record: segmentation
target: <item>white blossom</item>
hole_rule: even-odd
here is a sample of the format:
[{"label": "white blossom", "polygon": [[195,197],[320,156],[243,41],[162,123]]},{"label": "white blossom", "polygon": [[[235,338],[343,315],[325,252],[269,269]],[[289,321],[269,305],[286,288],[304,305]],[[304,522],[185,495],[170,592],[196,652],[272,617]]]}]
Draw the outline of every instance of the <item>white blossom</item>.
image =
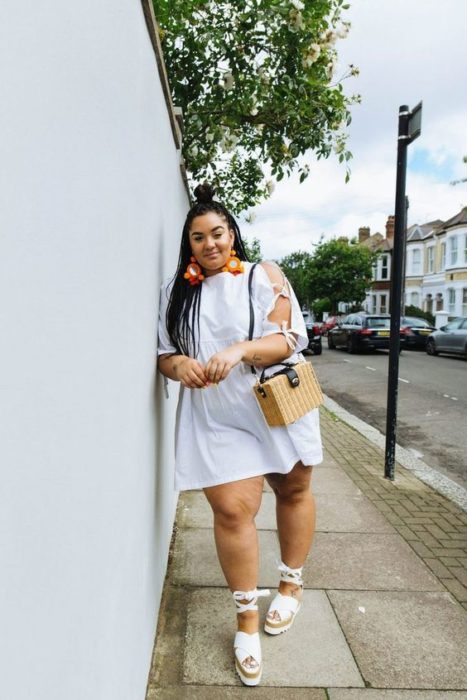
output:
[{"label": "white blossom", "polygon": [[354,77],[357,77],[360,73],[360,71],[358,67],[353,65],[354,64],[349,64],[350,71],[350,75]]},{"label": "white blossom", "polygon": [[293,31],[301,29],[304,23],[303,16],[299,10],[294,9],[290,10],[289,17],[289,26]]},{"label": "white blossom", "polygon": [[343,23],[341,27],[337,30],[337,36],[342,39],[344,39],[348,36],[349,32],[349,28],[348,23]]},{"label": "white blossom", "polygon": [[224,73],[223,80],[223,86],[226,91],[230,91],[234,86],[234,79],[233,74],[229,71],[228,71]]},{"label": "white blossom", "polygon": [[330,47],[332,47],[335,43],[337,39],[337,34],[334,30],[330,29],[327,29],[321,36],[321,42],[320,42],[323,48]]},{"label": "white blossom", "polygon": [[303,10],[305,6],[303,2],[300,1],[302,0],[291,0],[291,3],[294,8],[299,11]]},{"label": "white blossom", "polygon": [[302,60],[302,64],[304,68],[308,68],[314,63],[318,60],[321,52],[321,47],[315,43],[310,45],[305,56]]},{"label": "white blossom", "polygon": [[250,211],[246,216],[245,218],[246,222],[251,223],[249,224],[253,223],[256,218],[256,214],[254,211]]},{"label": "white blossom", "polygon": [[329,80],[333,77],[337,64],[337,63],[334,58],[327,64],[326,69],[326,73],[327,77]]},{"label": "white blossom", "polygon": [[266,188],[270,196],[274,191],[275,189],[275,184],[272,180],[268,180],[267,182],[266,180]]}]

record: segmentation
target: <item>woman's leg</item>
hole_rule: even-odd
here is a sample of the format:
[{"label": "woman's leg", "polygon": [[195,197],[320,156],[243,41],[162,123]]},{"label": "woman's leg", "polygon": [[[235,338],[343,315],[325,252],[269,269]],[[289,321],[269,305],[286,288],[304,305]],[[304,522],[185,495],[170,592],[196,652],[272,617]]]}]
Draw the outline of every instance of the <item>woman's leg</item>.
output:
[{"label": "woman's leg", "polygon": [[[278,532],[282,562],[292,569],[302,567],[310,550],[315,528],[315,507],[314,498],[310,487],[312,468],[298,462],[290,472],[284,475],[277,473],[265,475],[276,496],[276,511]],[[293,595],[298,593],[299,588],[296,584],[280,581],[279,591],[284,595]]]},{"label": "woman's leg", "polygon": [[[203,489],[214,513],[214,532],[218,558],[230,590],[250,591],[257,587],[259,559],[257,534],[254,519],[260,506],[263,486],[263,477],[259,476]],[[254,611],[246,611],[237,615],[238,630],[251,634],[258,630],[258,613]]]}]

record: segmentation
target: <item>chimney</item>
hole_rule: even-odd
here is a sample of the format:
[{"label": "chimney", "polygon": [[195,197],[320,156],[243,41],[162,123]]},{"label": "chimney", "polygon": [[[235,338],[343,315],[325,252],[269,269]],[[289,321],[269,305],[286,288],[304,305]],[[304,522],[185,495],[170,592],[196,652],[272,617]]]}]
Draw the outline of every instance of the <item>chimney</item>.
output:
[{"label": "chimney", "polygon": [[358,230],[358,243],[362,243],[368,239],[370,235],[370,227],[360,227]]},{"label": "chimney", "polygon": [[393,240],[394,236],[394,222],[395,218],[393,215],[389,215],[386,224],[386,238],[392,240]]}]

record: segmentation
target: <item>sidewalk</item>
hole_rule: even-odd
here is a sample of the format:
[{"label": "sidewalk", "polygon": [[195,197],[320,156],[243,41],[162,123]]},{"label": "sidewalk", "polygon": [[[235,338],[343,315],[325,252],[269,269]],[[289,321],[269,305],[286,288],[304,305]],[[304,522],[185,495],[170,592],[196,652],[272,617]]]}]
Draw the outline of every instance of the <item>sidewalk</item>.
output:
[{"label": "sidewalk", "polygon": [[[383,478],[383,451],[324,407],[320,409],[325,450],[325,463],[315,468],[312,481],[317,505],[317,527],[313,547],[304,571],[305,585],[303,604],[291,631],[277,637],[262,636],[264,671],[260,687],[244,688],[234,671],[232,644],[235,631],[235,609],[216,558],[210,511],[202,492],[185,492],[179,502],[172,554],[165,586],[146,700],[223,699],[246,697],[327,700],[467,700],[467,517],[461,508],[420,481],[413,473],[397,465],[395,483]],[[261,552],[259,587],[277,588],[279,552],[275,528],[274,496],[266,486],[257,522]],[[258,600],[263,619],[270,599]]]}]

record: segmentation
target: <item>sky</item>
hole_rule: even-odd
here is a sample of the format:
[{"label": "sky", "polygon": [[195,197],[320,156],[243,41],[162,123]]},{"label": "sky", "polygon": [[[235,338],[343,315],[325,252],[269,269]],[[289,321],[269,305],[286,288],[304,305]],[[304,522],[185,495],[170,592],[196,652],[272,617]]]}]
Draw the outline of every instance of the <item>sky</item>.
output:
[{"label": "sky", "polygon": [[254,220],[251,224],[241,221],[242,234],[249,240],[256,237],[260,240],[263,258],[278,259],[297,250],[312,250],[312,244],[337,236],[357,236],[359,226],[369,226],[372,233],[385,231],[387,216],[394,213],[398,114],[399,106],[407,104],[411,109],[423,100],[422,133],[408,148],[407,193],[409,200],[408,225],[449,218],[467,204],[467,183],[451,186],[452,180],[467,176],[467,165],[461,161],[467,153],[467,51],[465,37],[467,22],[467,0],[349,0],[350,8],[342,16],[352,24],[349,36],[336,44],[341,74],[350,62],[360,68],[360,76],[345,81],[346,94],[361,93],[363,103],[353,106],[348,145],[353,154],[350,183],[345,184],[345,167],[333,156],[319,163],[310,157],[311,175],[302,185],[294,178],[278,183],[270,199],[254,209]]}]

